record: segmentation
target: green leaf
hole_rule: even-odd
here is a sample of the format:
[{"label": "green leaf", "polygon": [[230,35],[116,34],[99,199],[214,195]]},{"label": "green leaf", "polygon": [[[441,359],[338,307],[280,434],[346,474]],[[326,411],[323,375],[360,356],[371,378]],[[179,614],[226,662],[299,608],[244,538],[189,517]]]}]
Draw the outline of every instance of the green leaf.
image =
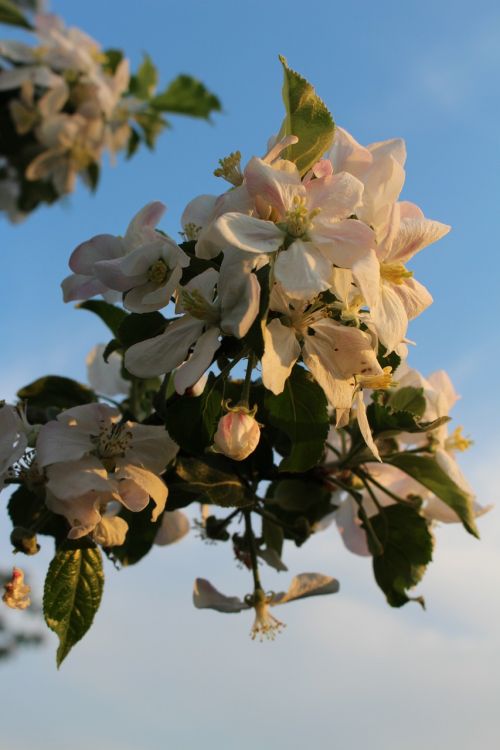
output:
[{"label": "green leaf", "polygon": [[120,325],[129,315],[122,309],[102,300],[88,300],[78,304],[76,307],[82,309],[92,312],[97,315],[110,330],[116,338],[117,337]]},{"label": "green leaf", "polygon": [[301,75],[289,68],[285,57],[279,56],[284,69],[283,97],[286,113],[279,136],[296,135],[300,141],[286,150],[284,157],[294,162],[301,174],[306,173],[325,153],[331,147],[334,137],[335,125],[332,116],[324,103],[316,93],[312,85],[305,80]]},{"label": "green leaf", "polygon": [[219,390],[213,387],[214,376],[211,375],[203,392],[200,396],[195,397],[175,395],[167,404],[165,412],[165,423],[168,431],[173,440],[182,448],[191,454],[203,454],[206,448],[212,444],[213,438],[222,409],[222,396]]},{"label": "green leaf", "polygon": [[44,409],[49,407],[53,407],[59,409],[66,409],[76,406],[90,403],[96,401],[95,393],[86,386],[66,377],[59,376],[47,375],[20,389],[17,393],[18,398],[27,402],[29,407],[32,407]]},{"label": "green leaf", "polygon": [[117,71],[118,66],[124,57],[122,50],[116,49],[109,49],[104,51],[105,60],[103,66],[107,72],[113,74]]},{"label": "green leaf", "polygon": [[269,518],[263,516],[262,523],[262,536],[267,548],[275,551],[280,559],[281,559],[284,539],[284,532],[282,527],[277,523],[272,522]]},{"label": "green leaf", "polygon": [[167,322],[161,313],[157,312],[141,313],[132,313],[125,316],[118,326],[117,337],[125,348],[127,348],[139,342],[156,336],[162,333],[166,326]]},{"label": "green leaf", "polygon": [[97,548],[93,546],[76,548],[68,542],[64,547],[58,550],[49,567],[45,582],[43,604],[45,620],[49,628],[57,634],[59,639],[59,647],[57,653],[58,668],[73,646],[83,637],[90,627],[101,602],[104,580],[101,554]]},{"label": "green leaf", "polygon": [[176,470],[178,476],[189,484],[189,491],[208,498],[211,503],[225,507],[243,507],[253,503],[253,495],[249,489],[242,484],[238,476],[210,465],[204,461],[189,457],[182,457],[177,459]]},{"label": "green leaf", "polygon": [[460,519],[468,532],[479,538],[479,534],[475,521],[472,497],[463,490],[447,475],[434,458],[412,454],[401,453],[386,460],[387,462],[397,467],[417,481],[432,492],[452,509]]},{"label": "green leaf", "polygon": [[408,386],[396,390],[392,392],[388,400],[387,404],[393,411],[398,412],[404,411],[409,413],[418,418],[421,418],[425,412],[426,404],[423,388],[418,388]]},{"label": "green leaf", "polygon": [[264,400],[264,407],[268,414],[269,423],[283,432],[288,436],[290,443],[289,453],[282,461],[279,467],[280,471],[304,472],[315,466],[322,456],[329,428],[329,422],[326,396],[321,388],[302,367],[296,365],[286,383],[283,393],[277,396],[267,390]]},{"label": "green leaf", "polygon": [[206,88],[203,83],[187,75],[180,75],[170,83],[164,92],[150,100],[150,105],[155,109],[162,112],[168,112],[209,119],[211,112],[221,110],[220,100]]},{"label": "green leaf", "polygon": [[[433,538],[426,520],[410,504],[396,504],[383,509],[383,512],[371,517],[371,525],[383,548],[383,552],[376,555],[369,535],[366,536],[373,555],[373,568],[376,581],[386,596],[388,603],[394,607],[399,607],[411,600],[406,591],[418,584],[424,575],[427,564],[432,560]],[[423,605],[423,598],[416,599]]]},{"label": "green leaf", "polygon": [[330,499],[330,490],[326,489],[323,485],[313,480],[301,479],[284,479],[272,484],[272,495],[269,496],[273,503],[278,505],[285,510],[291,512],[303,512],[314,504],[323,502]]},{"label": "green leaf", "polygon": [[131,129],[129,140],[127,145],[127,149],[126,158],[128,159],[132,157],[135,153],[140,145],[141,137],[137,130],[131,127]]},{"label": "green leaf", "polygon": [[142,62],[136,74],[131,76],[129,90],[130,94],[144,100],[149,98],[154,94],[158,79],[158,75],[157,70],[149,55],[145,54]]},{"label": "green leaf", "polygon": [[33,30],[33,26],[32,25],[12,0],[0,0],[0,23],[21,27],[26,29]]}]

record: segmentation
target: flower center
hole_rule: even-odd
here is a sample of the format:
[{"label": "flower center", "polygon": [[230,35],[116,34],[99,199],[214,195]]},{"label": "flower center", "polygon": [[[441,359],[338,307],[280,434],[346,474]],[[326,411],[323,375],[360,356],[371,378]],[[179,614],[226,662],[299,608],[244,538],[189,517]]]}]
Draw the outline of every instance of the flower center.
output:
[{"label": "flower center", "polygon": [[181,233],[184,237],[186,241],[196,241],[202,229],[202,227],[195,224],[191,222],[192,223],[187,223],[184,227],[184,231]]},{"label": "flower center", "polygon": [[124,456],[130,444],[132,438],[132,434],[125,424],[113,423],[111,424],[101,424],[99,435],[95,436],[91,436],[91,440],[95,447],[95,453],[101,460],[108,471],[113,471],[115,467],[114,459],[119,456]]},{"label": "flower center", "polygon": [[279,634],[286,625],[273,616],[269,611],[269,602],[271,597],[265,595],[263,591],[258,591],[254,596],[255,621],[252,627],[251,634],[252,641],[258,638],[261,642],[265,639],[274,640],[277,634]]},{"label": "flower center", "polygon": [[185,311],[195,318],[216,324],[219,320],[219,311],[197,290],[190,291],[184,290],[181,293],[181,301]]},{"label": "flower center", "polygon": [[168,266],[163,259],[160,258],[153,263],[149,268],[147,274],[148,281],[152,282],[160,286],[164,286],[168,281],[171,275],[171,270]]},{"label": "flower center", "polygon": [[408,271],[404,265],[399,263],[382,263],[380,268],[381,278],[394,284],[399,285],[403,284],[405,280],[413,276],[413,271]]},{"label": "flower center", "polygon": [[320,212],[319,208],[308,211],[305,197],[296,195],[293,199],[292,208],[286,212],[285,219],[283,226],[289,237],[293,239],[303,237],[309,229],[315,216]]}]

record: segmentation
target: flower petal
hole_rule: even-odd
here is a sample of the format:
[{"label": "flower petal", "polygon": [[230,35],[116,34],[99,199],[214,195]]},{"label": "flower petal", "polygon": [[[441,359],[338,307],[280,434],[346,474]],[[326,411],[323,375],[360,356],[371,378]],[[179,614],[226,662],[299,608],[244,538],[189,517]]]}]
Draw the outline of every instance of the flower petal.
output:
[{"label": "flower petal", "polygon": [[220,251],[224,249],[226,245],[251,253],[268,254],[276,252],[283,245],[285,234],[272,222],[238,213],[229,212],[219,217],[213,225],[213,231],[218,233]]},{"label": "flower petal", "polygon": [[206,579],[198,578],[194,582],[193,597],[193,603],[196,608],[209,608],[220,612],[229,613],[237,613],[250,607],[237,597],[229,597],[222,594]]},{"label": "flower petal", "polygon": [[270,604],[273,606],[296,600],[313,596],[329,594],[338,592],[340,587],[339,581],[332,577],[317,573],[302,573],[292,579],[291,583],[287,592],[273,595]]},{"label": "flower petal", "polygon": [[300,355],[301,349],[293,329],[282,324],[279,319],[275,318],[262,330],[264,341],[264,354],[262,358],[262,381],[265,387],[277,395],[281,393],[295,363]]},{"label": "flower petal", "polygon": [[186,514],[179,510],[167,511],[163,514],[160,526],[156,534],[154,541],[154,545],[165,546],[179,541],[189,533],[190,527],[189,519]]}]

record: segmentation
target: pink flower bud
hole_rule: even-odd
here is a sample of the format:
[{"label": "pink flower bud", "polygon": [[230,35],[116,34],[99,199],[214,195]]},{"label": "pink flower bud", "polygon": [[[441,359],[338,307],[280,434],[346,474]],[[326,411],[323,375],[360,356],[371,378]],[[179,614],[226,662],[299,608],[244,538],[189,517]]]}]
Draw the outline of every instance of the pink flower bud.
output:
[{"label": "pink flower bud", "polygon": [[5,593],[4,593],[2,598],[4,603],[12,609],[25,609],[30,605],[31,601],[29,595],[31,590],[29,586],[24,583],[24,574],[21,569],[14,567],[11,580],[4,584]]},{"label": "pink flower bud", "polygon": [[221,453],[235,460],[241,461],[248,457],[255,449],[259,443],[260,435],[260,427],[254,416],[244,407],[235,407],[222,417],[219,421],[217,430],[214,436],[214,450]]}]

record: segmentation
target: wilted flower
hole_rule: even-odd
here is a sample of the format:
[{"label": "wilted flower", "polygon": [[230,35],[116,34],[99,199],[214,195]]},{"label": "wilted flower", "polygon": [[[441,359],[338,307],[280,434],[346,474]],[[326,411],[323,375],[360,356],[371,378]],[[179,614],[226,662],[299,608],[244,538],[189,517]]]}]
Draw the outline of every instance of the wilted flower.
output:
[{"label": "wilted flower", "polygon": [[11,580],[4,584],[5,593],[3,595],[2,600],[7,606],[13,609],[25,609],[30,606],[31,602],[30,595],[31,590],[30,586],[24,583],[24,574],[22,570],[14,566]]}]

